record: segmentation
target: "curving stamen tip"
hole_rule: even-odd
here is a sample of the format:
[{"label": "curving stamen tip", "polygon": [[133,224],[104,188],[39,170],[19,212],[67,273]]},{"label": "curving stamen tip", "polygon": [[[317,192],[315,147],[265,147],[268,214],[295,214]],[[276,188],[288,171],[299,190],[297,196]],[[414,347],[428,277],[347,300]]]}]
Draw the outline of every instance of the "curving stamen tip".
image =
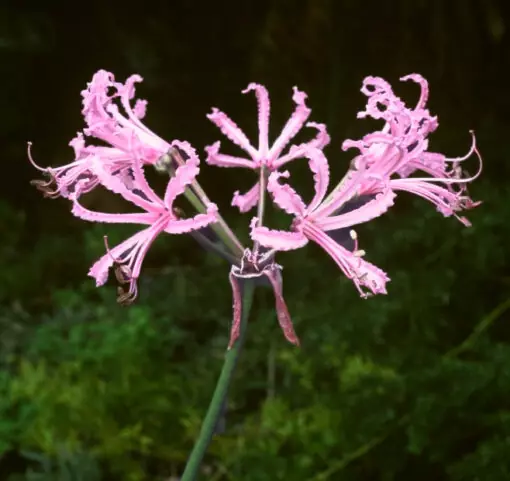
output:
[{"label": "curving stamen tip", "polygon": [[114,264],[118,264],[118,262],[113,256],[111,253],[111,250],[109,246],[108,240],[108,236],[104,234],[103,238],[106,251],[109,256]]},{"label": "curving stamen tip", "polygon": [[[353,254],[356,256],[356,253],[362,251],[359,251],[358,246],[358,236],[356,231],[354,230],[350,230],[349,234],[351,238],[354,242]],[[356,257],[360,257],[362,256],[358,256]]]},{"label": "curving stamen tip", "polygon": [[27,145],[27,152],[28,158],[31,164],[38,170],[42,172],[46,172],[49,170],[48,169],[40,167],[34,160],[32,156],[31,150],[32,146],[32,142],[28,140]]}]

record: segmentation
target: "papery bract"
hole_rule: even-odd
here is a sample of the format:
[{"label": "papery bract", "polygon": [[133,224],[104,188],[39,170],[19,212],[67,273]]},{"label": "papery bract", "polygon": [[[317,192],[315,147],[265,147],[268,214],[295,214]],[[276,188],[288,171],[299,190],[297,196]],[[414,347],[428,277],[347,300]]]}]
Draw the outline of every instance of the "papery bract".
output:
[{"label": "papery bract", "polygon": [[[315,138],[303,144],[291,146],[286,154],[282,155],[282,152],[304,125],[311,112],[305,103],[307,95],[303,92],[294,87],[293,100],[296,104],[296,108],[274,143],[270,147],[269,136],[269,127],[270,105],[268,92],[264,86],[252,82],[242,93],[254,91],[258,102],[258,128],[259,132],[258,147],[254,147],[240,128],[224,113],[215,108],[207,117],[220,128],[223,134],[247,153],[249,158],[232,156],[220,153],[220,141],[206,148],[208,156],[206,161],[210,164],[222,167],[242,167],[257,170],[263,167],[270,172],[275,170],[292,160],[303,157],[303,151],[308,147],[324,148],[330,141],[325,125],[312,122],[305,124],[318,130]],[[260,186],[257,182],[249,191],[242,195],[237,191],[234,195],[232,203],[239,208],[241,212],[247,212],[258,203]]]},{"label": "papery bract", "polygon": [[193,182],[199,171],[199,160],[193,148],[186,142],[174,141],[171,145],[176,146],[185,151],[188,157],[187,161],[176,169],[175,175],[169,180],[163,200],[154,192],[145,179],[141,162],[134,162],[132,166],[132,185],[128,188],[118,172],[114,173],[106,169],[101,159],[95,158],[91,163],[91,169],[103,186],[140,208],[145,212],[115,214],[91,211],[81,205],[76,194],[72,196],[73,204],[72,212],[75,216],[88,221],[114,223],[132,223],[149,226],[110,250],[92,266],[88,274],[95,278],[98,286],[106,282],[109,270],[115,263],[118,282],[130,284],[127,292],[121,291],[118,302],[131,302],[137,296],[137,282],[145,254],[158,235],[162,233],[179,234],[201,229],[217,220],[217,208],[215,204],[207,204],[207,212],[198,214],[191,218],[181,219],[173,206],[175,200]]},{"label": "papery bract", "polygon": [[231,348],[240,335],[241,331],[242,303],[242,282],[253,281],[258,278],[264,278],[268,280],[273,290],[275,298],[275,306],[278,321],[286,339],[293,344],[299,345],[299,340],[295,332],[289,312],[283,296],[283,283],[281,273],[282,267],[274,262],[274,258],[273,254],[266,252],[253,252],[246,248],[240,266],[232,266],[229,278],[231,284],[233,295],[233,318],[229,343],[229,348]]}]

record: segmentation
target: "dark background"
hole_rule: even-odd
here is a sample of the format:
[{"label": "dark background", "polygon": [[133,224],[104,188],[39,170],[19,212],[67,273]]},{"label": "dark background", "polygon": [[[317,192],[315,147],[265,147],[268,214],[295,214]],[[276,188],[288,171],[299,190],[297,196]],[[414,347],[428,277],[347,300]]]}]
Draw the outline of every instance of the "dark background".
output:
[{"label": "dark background", "polygon": [[[509,218],[510,4],[503,0],[432,0],[387,2],[340,0],[195,1],[99,3],[21,2],[0,5],[0,108],[2,163],[0,219],[0,479],[32,481],[169,480],[182,471],[221,366],[232,311],[227,265],[200,250],[184,235],[159,240],[146,258],[139,302],[128,309],[116,305],[113,282],[98,290],[85,273],[103,251],[102,236],[107,232],[112,243],[133,231],[106,225],[92,226],[70,216],[68,201],[44,199],[28,182],[38,175],[26,158],[26,141],[34,142],[33,155],[41,165],[61,165],[74,160],[68,142],[83,126],[80,92],[98,69],[110,70],[120,82],[135,72],[145,79],[136,94],[149,100],[146,124],[165,139],[189,140],[199,151],[221,137],[205,116],[214,105],[226,112],[253,137],[256,133],[254,96],[239,93],[252,80],[267,86],[272,102],[271,134],[276,135],[292,109],[291,88],[295,85],[308,93],[314,121],[327,123],[332,142],[326,150],[334,176],[340,179],[351,157],[339,149],[344,138],[358,138],[379,125],[355,118],[366,102],[359,90],[365,75],[383,76],[411,106],[419,93],[414,85],[397,81],[403,75],[418,72],[430,81],[430,112],[439,116],[440,127],[431,140],[431,149],[453,157],[464,154],[470,146],[468,131],[474,128],[484,161],[484,174],[472,184],[470,194],[484,203],[469,214],[471,229],[439,214],[426,201],[402,194],[391,213],[357,230],[368,259],[390,274],[389,295],[363,301],[325,253],[314,247],[282,255],[287,302],[303,345],[299,350],[284,343],[274,315],[271,292],[259,291],[246,344],[230,398],[226,433],[215,438],[204,464],[203,479],[256,481],[265,479],[383,481],[406,479],[507,481],[510,477],[510,439]],[[250,186],[251,174],[235,169],[215,169],[204,164],[199,181],[245,239],[249,217],[239,215],[229,206],[232,192]],[[97,191],[87,197],[90,207],[112,211],[125,209],[115,198]],[[309,173],[297,165],[292,181],[309,192]],[[164,181],[154,174],[156,186]]]}]

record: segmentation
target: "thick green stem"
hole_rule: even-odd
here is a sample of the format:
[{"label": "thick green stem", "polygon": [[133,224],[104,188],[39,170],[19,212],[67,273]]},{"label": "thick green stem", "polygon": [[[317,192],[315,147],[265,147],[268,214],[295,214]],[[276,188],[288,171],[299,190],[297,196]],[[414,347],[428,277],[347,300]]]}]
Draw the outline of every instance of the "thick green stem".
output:
[{"label": "thick green stem", "polygon": [[225,401],[236,364],[243,342],[247,321],[251,308],[254,290],[254,283],[249,281],[244,283],[244,287],[242,297],[242,312],[240,336],[231,349],[226,351],[224,364],[208,409],[205,417],[197,440],[190,455],[182,477],[180,481],[195,481],[204,455],[210,443]]}]

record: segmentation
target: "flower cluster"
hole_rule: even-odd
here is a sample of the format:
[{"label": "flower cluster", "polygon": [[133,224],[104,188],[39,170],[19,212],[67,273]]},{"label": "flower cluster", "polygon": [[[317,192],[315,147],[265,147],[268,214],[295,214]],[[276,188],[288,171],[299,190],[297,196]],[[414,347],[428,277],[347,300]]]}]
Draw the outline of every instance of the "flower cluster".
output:
[{"label": "flower cluster", "polygon": [[[128,290],[119,289],[119,302],[130,302],[137,296],[137,282],[144,257],[155,238],[162,233],[189,233],[204,246],[213,248],[232,262],[230,277],[234,299],[234,317],[231,330],[230,347],[240,334],[242,285],[247,279],[261,279],[273,288],[277,316],[286,338],[294,344],[299,344],[282,293],[281,266],[275,262],[275,253],[300,248],[312,240],[329,254],[347,278],[351,279],[362,297],[386,293],[387,273],[365,259],[365,251],[359,248],[355,226],[381,216],[393,205],[399,193],[403,191],[415,194],[429,201],[445,216],[454,216],[467,226],[469,221],[459,213],[478,205],[467,194],[467,184],[481,173],[481,162],[472,133],[472,146],[465,156],[452,158],[428,150],[428,136],[438,128],[438,119],[427,110],[428,83],[418,74],[408,75],[400,80],[416,82],[420,89],[419,99],[414,107],[408,107],[393,91],[389,83],[379,77],[366,77],[361,90],[367,98],[366,109],[358,113],[358,118],[370,117],[383,122],[380,130],[367,134],[361,139],[343,141],[342,150],[357,150],[343,179],[331,191],[328,161],[323,150],[331,142],[325,124],[307,121],[312,111],[306,104],[307,95],[294,87],[292,99],[295,105],[294,111],[274,142],[269,141],[270,104],[268,92],[264,86],[252,82],[242,93],[255,92],[258,108],[258,145],[254,146],[232,119],[216,108],[207,116],[226,137],[246,153],[241,157],[222,153],[220,141],[206,147],[206,162],[214,166],[247,168],[258,174],[254,186],[244,194],[234,193],[232,204],[244,213],[258,205],[257,214],[251,219],[251,236],[254,248],[242,247],[196,181],[199,170],[199,156],[189,143],[176,140],[167,143],[142,124],[147,102],[139,100],[132,104],[139,76],[133,75],[124,84],[116,82],[112,73],[98,71],[83,92],[83,113],[87,128],[69,143],[75,150],[75,161],[62,167],[42,169],[30,158],[33,164],[49,176],[49,180],[33,182],[47,196],[68,198],[74,215],[87,221],[142,224],[144,229],[112,249],[106,244],[107,253],[93,265],[89,273],[100,286],[106,281],[109,269],[113,267],[118,281],[129,286]],[[80,197],[100,185],[140,208],[138,213],[110,214],[88,210],[80,201]],[[284,166],[303,158],[310,168],[315,186],[313,198],[307,203],[288,182],[290,175]],[[275,205],[291,216],[288,231],[276,230],[264,225],[264,197],[267,192]],[[160,198],[146,181],[143,170],[148,166],[166,169],[170,176],[164,197]],[[173,207],[176,196],[185,195],[198,211],[193,217],[183,219],[181,211]],[[479,157],[479,170],[470,177],[460,165],[474,153]],[[314,128],[314,136],[305,143],[291,144],[296,135],[304,126]],[[85,137],[99,139],[108,146],[85,145]]]},{"label": "flower cluster", "polygon": [[[109,270],[113,265],[118,283],[129,286],[127,290],[119,286],[119,303],[131,303],[137,295],[137,282],[145,254],[158,235],[164,232],[171,234],[187,233],[203,228],[218,220],[217,206],[209,202],[204,202],[204,211],[191,218],[181,218],[180,212],[173,207],[174,202],[194,181],[199,171],[199,159],[195,151],[188,143],[175,140],[171,143],[167,143],[143,125],[140,119],[145,115],[146,101],[137,100],[133,108],[130,103],[135,93],[134,83],[142,81],[140,76],[132,75],[124,84],[115,82],[113,74],[102,70],[95,74],[87,89],[82,91],[83,103],[82,111],[87,127],[70,142],[75,151],[75,160],[69,164],[61,167],[44,169],[36,165],[31,156],[29,143],[29,158],[35,167],[47,174],[49,181],[32,181],[48,197],[67,197],[72,203],[72,213],[82,219],[95,222],[140,224],[147,227],[110,250],[105,239],[107,253],[91,267],[89,273],[99,286],[106,282]],[[140,208],[141,212],[115,214],[91,211],[80,204],[80,197],[100,185]],[[167,185],[164,197],[160,198],[148,184],[144,174],[144,165],[155,165],[174,148],[181,149],[188,159],[177,166]],[[85,145],[85,137],[97,138],[110,146]],[[124,108],[125,116],[121,113],[116,101]]]}]

